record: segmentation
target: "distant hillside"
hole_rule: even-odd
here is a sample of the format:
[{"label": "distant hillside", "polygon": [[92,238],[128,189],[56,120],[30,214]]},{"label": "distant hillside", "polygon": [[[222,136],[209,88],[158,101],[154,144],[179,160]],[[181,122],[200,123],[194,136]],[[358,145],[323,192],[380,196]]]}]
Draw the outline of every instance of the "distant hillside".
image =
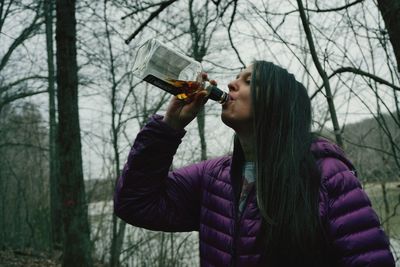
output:
[{"label": "distant hillside", "polygon": [[[389,115],[385,115],[378,121],[387,128],[386,133],[390,134],[394,143],[397,147],[394,152],[389,138],[381,128],[377,120],[373,118],[364,120],[360,122],[346,125],[343,134],[345,152],[352,161],[359,172],[360,179],[370,182],[375,182],[383,179],[389,181],[400,181],[400,169],[396,164],[394,156],[395,152],[400,163],[400,128]],[[334,140],[334,136],[330,135],[330,138]]]},{"label": "distant hillside", "polygon": [[[378,122],[374,118],[364,120],[360,122],[346,125],[344,131],[345,152],[354,164],[358,171],[360,179],[365,182],[375,182],[383,179],[387,181],[400,181],[400,170],[396,164],[394,158],[389,154],[393,154],[388,137],[380,130]],[[106,200],[111,200],[113,195],[113,190],[115,181],[100,179],[85,180],[85,186],[88,198],[90,202],[94,202]],[[385,115],[384,120],[395,143],[400,147],[400,129],[389,115]],[[322,135],[334,140],[334,138],[331,134],[324,132]],[[397,157],[400,157],[400,149],[397,149]]]}]

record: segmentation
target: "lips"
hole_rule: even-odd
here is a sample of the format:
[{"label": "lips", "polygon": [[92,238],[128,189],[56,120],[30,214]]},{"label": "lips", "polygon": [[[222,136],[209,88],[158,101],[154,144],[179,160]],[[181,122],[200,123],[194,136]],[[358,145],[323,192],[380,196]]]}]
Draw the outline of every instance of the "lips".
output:
[{"label": "lips", "polygon": [[229,98],[228,101],[227,101],[221,106],[224,108],[225,108],[234,101],[236,100],[232,97],[233,96],[229,94]]},{"label": "lips", "polygon": [[230,93],[228,93],[229,99],[227,102],[234,101],[236,100],[234,96]]}]

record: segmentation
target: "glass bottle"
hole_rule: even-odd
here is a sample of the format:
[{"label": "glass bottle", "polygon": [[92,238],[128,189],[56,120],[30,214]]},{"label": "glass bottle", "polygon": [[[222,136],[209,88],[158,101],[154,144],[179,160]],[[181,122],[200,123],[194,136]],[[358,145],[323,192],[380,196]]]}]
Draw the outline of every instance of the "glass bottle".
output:
[{"label": "glass bottle", "polygon": [[206,90],[208,93],[208,98],[216,101],[222,104],[228,100],[228,94],[207,81],[203,81],[201,75],[202,71],[202,67],[200,63],[168,47],[155,39],[150,39],[139,48],[135,61],[133,69],[133,73],[138,77],[174,95],[183,100],[200,90]]}]

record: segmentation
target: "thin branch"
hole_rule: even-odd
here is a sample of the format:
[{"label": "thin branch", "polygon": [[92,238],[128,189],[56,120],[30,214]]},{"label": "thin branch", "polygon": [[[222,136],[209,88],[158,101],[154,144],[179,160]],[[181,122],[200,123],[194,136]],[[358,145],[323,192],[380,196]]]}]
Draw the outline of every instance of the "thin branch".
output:
[{"label": "thin branch", "polygon": [[[22,31],[21,33],[14,41],[8,49],[8,50],[1,60],[0,63],[0,71],[5,67],[9,59],[16,48],[31,36],[31,34],[36,32],[40,27],[43,23],[43,21],[38,21],[40,17],[40,14],[38,10],[37,12],[37,13],[29,26]],[[38,5],[38,9],[40,8],[40,5]]]},{"label": "thin branch", "polygon": [[[334,8],[324,9],[318,9],[320,8],[314,9],[304,8],[305,11],[309,12],[324,13],[331,12],[335,12],[348,9],[350,7],[359,3],[363,2],[365,0],[357,0],[353,2],[343,6]],[[285,16],[289,15],[293,13],[299,12],[299,9],[295,9],[284,13],[274,12],[264,12],[267,14],[279,16],[283,15]]]},{"label": "thin branch", "polygon": [[382,129],[382,130],[388,138],[388,139],[391,144],[393,153],[395,156],[394,158],[397,166],[400,166],[400,161],[399,163],[396,151],[400,149],[396,142],[393,139],[390,131],[387,126],[383,125],[381,121],[374,113],[371,109],[369,105],[364,101],[364,99],[354,92],[352,88],[342,81],[345,86],[353,93],[356,98],[358,98],[361,103],[370,111],[370,113],[374,118],[378,124],[380,129]]},{"label": "thin branch", "polygon": [[[303,60],[299,58],[298,54],[290,47],[292,46],[303,50],[305,49],[300,47],[295,43],[291,43],[284,39],[277,31],[267,17],[268,16],[262,16],[261,13],[263,13],[259,10],[253,5],[252,8],[260,17],[270,28],[273,32],[275,36],[279,39],[279,41],[283,43],[292,54],[298,61],[298,63],[302,65],[304,69],[312,80],[315,85],[317,85],[317,81],[315,80],[313,75],[310,72],[308,67],[304,64]],[[249,35],[246,36],[248,36],[252,38],[260,38],[260,37]],[[257,31],[256,27],[253,27],[253,30]],[[265,41],[264,37],[260,39],[264,41],[265,43]],[[278,62],[280,61],[276,58],[274,59]],[[242,35],[246,35],[245,33],[242,33]],[[269,40],[272,41],[274,40]]]},{"label": "thin branch", "polygon": [[[373,74],[369,73],[357,68],[351,67],[343,67],[334,71],[328,78],[329,79],[336,75],[337,74],[348,72],[354,73],[360,75],[368,77],[379,83],[386,85],[394,89],[395,90],[400,91],[400,87],[397,86]],[[312,95],[310,98],[312,99],[323,89],[324,85],[321,85]]]},{"label": "thin branch", "polygon": [[324,13],[325,12],[334,12],[347,9],[352,6],[362,2],[365,0],[357,0],[353,2],[343,6],[335,8],[325,9],[306,9],[307,11],[312,12]]},{"label": "thin branch", "polygon": [[336,139],[339,146],[343,147],[342,137],[340,133],[340,129],[338,121],[335,107],[331,90],[328,77],[321,64],[318,58],[309,24],[309,22],[306,16],[302,1],[301,0],[297,0],[300,15],[301,19],[305,32],[314,64],[318,71],[318,72],[323,80],[324,85],[326,93],[326,97],[328,104],[329,109]]},{"label": "thin branch", "polygon": [[146,21],[141,24],[131,36],[129,36],[129,38],[125,40],[125,43],[128,44],[144,29],[147,25],[148,24],[162,12],[162,11],[173,3],[177,1],[178,0],[171,0],[161,3],[158,9],[152,13],[150,15]]},{"label": "thin branch", "polygon": [[228,67],[221,65],[209,60],[205,59],[203,59],[203,62],[206,62],[212,65],[225,70],[232,71],[240,71],[241,67]]},{"label": "thin branch", "polygon": [[383,154],[387,155],[394,158],[397,158],[397,156],[389,152],[379,148],[366,145],[361,144],[354,142],[347,138],[343,138],[346,143],[356,146],[360,148],[363,148],[371,150],[382,153]]},{"label": "thin branch", "polygon": [[30,80],[40,79],[44,79],[47,80],[48,78],[48,77],[37,75],[33,75],[35,76],[27,77],[26,77],[11,83],[0,87],[0,93],[1,93],[8,90],[9,89],[19,84],[20,83]]},{"label": "thin branch", "polygon": [[138,13],[143,11],[148,10],[148,9],[153,7],[162,5],[165,2],[160,2],[162,3],[150,4],[147,6],[143,8],[137,9],[133,11],[132,12],[125,15],[126,16],[121,17],[121,20],[123,20]]},{"label": "thin branch", "polygon": [[239,60],[243,67],[244,68],[246,68],[246,65],[241,58],[239,53],[234,44],[232,40],[231,33],[231,28],[233,24],[236,13],[237,5],[238,0],[234,0],[236,1],[233,1],[234,6],[233,9],[230,22],[228,28],[228,35],[231,46],[235,52]]},{"label": "thin branch", "polygon": [[42,91],[30,92],[24,92],[13,95],[9,97],[6,96],[1,99],[0,100],[0,109],[1,111],[2,107],[9,103],[19,99],[35,95],[39,94],[46,93],[49,91],[47,90],[40,90]]},{"label": "thin branch", "polygon": [[3,15],[4,5],[4,1],[1,1],[0,12],[0,33],[2,33],[2,29],[5,21],[7,17],[10,12],[11,4],[12,6],[13,1],[11,1],[9,2],[7,7],[4,13],[4,17]]}]

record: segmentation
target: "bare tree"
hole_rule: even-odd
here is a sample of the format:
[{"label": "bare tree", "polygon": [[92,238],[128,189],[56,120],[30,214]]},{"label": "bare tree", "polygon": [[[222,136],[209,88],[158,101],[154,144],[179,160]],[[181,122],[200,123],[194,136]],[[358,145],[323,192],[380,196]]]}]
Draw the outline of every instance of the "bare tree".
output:
[{"label": "bare tree", "polygon": [[[57,134],[52,43],[51,1],[0,1],[0,42],[4,47],[0,56],[0,213],[14,215],[0,218],[0,243],[4,246],[32,246],[38,248],[48,246],[49,209],[52,204],[53,230],[61,229],[56,222],[57,202],[65,215],[65,244],[72,244],[72,238],[81,238],[70,246],[65,246],[65,262],[76,252],[67,249],[82,249],[76,260],[90,260],[91,247],[87,222],[85,196],[83,192],[83,171],[91,177],[92,165],[102,165],[97,173],[113,187],[133,138],[150,115],[164,108],[170,96],[146,84],[141,82],[130,73],[136,47],[142,40],[155,36],[171,46],[203,63],[211,78],[217,77],[223,80],[255,58],[264,58],[285,66],[306,84],[313,102],[316,130],[333,138],[340,135],[345,149],[354,161],[364,185],[371,188],[372,195],[376,197],[383,225],[392,238],[398,238],[399,198],[395,186],[399,182],[400,155],[398,130],[400,126],[398,36],[398,0],[328,2],[300,0],[279,2],[268,0],[259,1],[249,0],[196,1],[192,0],[128,1],[123,0],[94,2],[82,1],[74,13],[79,14],[77,39],[70,23],[57,33],[58,51],[58,82],[63,88],[58,98],[60,126],[63,130]],[[184,266],[188,264],[196,265],[195,235],[156,233],[129,226],[111,215],[107,209],[111,195],[109,194],[101,209],[101,223],[96,216],[90,217],[93,228],[92,244],[99,246],[97,251],[103,262],[110,260],[110,266],[133,265]],[[189,126],[188,142],[183,142],[173,160],[176,165],[187,164],[217,153],[211,142],[218,139],[228,151],[227,136],[212,136],[214,128],[206,125],[219,115],[210,102],[197,119],[197,123]],[[21,98],[49,92],[49,123],[44,123],[37,108],[19,107]],[[62,187],[63,201],[56,199],[56,162],[58,154],[63,155]],[[81,120],[83,127],[79,126],[76,83],[80,85],[81,115],[86,119],[88,111],[95,113],[96,118]],[[351,124],[348,119],[361,113],[373,118],[368,127],[361,124]],[[82,169],[81,143],[99,158],[83,157],[86,169]],[[73,61],[75,46],[69,41],[78,42],[78,64]],[[59,16],[70,10],[59,5],[65,2],[58,0]],[[61,15],[58,26],[65,20],[74,17],[70,14]],[[54,144],[55,134],[61,146],[58,152]],[[32,102],[43,99],[39,96],[27,99]],[[57,236],[61,233],[53,233],[53,240],[57,244]],[[103,181],[91,186],[98,190]],[[101,123],[100,132],[93,126]],[[21,163],[22,159],[27,160],[26,167]],[[43,62],[47,51],[47,65]],[[71,150],[75,156],[67,158]],[[69,69],[67,79],[62,78]],[[67,161],[70,167],[65,171]],[[49,203],[49,189],[52,197]],[[40,107],[48,108],[40,102]]]},{"label": "bare tree", "polygon": [[327,75],[320,62],[319,61],[315,48],[313,39],[312,35],[305,12],[303,4],[301,0],[297,0],[299,10],[301,19],[308,42],[313,60],[318,72],[321,76],[323,81],[326,93],[326,97],[332,121],[334,131],[337,143],[341,146],[343,146],[343,143],[341,135],[335,107],[330,85]]},{"label": "bare tree", "polygon": [[[4,106],[16,100],[43,93],[47,91],[42,89],[34,90],[26,85],[29,81],[46,80],[47,77],[37,74],[31,74],[31,73],[24,77],[20,77],[20,75],[16,75],[10,78],[11,81],[4,82],[6,69],[12,60],[12,56],[23,46],[26,41],[37,34],[43,24],[43,16],[42,9],[43,1],[34,1],[30,3],[22,4],[17,1],[1,1],[0,6],[0,33],[0,43],[8,45],[1,56],[0,54],[0,113]],[[13,17],[18,15],[25,16],[30,16],[29,23],[25,25],[15,38],[14,37],[12,42],[6,41],[12,37],[3,32],[3,28],[9,21]]]},{"label": "bare tree", "polygon": [[0,213],[8,215],[0,217],[0,243],[3,248],[22,249],[29,247],[39,250],[47,250],[50,245],[50,237],[48,231],[49,224],[48,215],[49,217],[47,170],[47,160],[46,131],[44,121],[37,106],[27,103],[15,103],[4,107],[0,122]]},{"label": "bare tree", "polygon": [[400,0],[377,0],[378,7],[385,22],[386,30],[393,48],[397,63],[398,72],[400,73],[400,19],[399,21],[400,13]]},{"label": "bare tree", "polygon": [[53,1],[45,0],[44,3],[44,9],[46,33],[47,61],[48,73],[48,83],[49,105],[49,162],[50,196],[51,218],[51,228],[53,248],[59,248],[62,243],[62,233],[63,235],[62,226],[61,205],[59,187],[59,181],[57,145],[56,139],[57,135],[56,108],[55,97],[56,99],[55,88],[55,74],[53,43],[53,12],[54,8]]},{"label": "bare tree", "polygon": [[[205,1],[205,3],[196,8],[194,5],[194,0],[189,0],[189,4],[188,8],[190,28],[188,29],[191,39],[191,48],[188,53],[198,62],[202,62],[204,57],[206,56],[211,42],[216,31],[220,17],[213,4],[209,1]],[[201,151],[201,160],[207,160],[207,148],[205,130],[205,110],[203,105],[196,118],[198,125],[198,130],[200,139]]]},{"label": "bare tree", "polygon": [[76,31],[75,8],[75,1],[63,0],[58,0],[56,7],[56,15],[57,21],[56,25],[57,69],[58,101],[59,121],[58,136],[60,167],[60,189],[62,204],[64,233],[65,237],[63,247],[63,266],[92,266],[91,245],[89,235],[90,235],[87,214],[87,206],[85,196],[82,166],[81,145],[78,103],[78,86],[76,48]]}]

